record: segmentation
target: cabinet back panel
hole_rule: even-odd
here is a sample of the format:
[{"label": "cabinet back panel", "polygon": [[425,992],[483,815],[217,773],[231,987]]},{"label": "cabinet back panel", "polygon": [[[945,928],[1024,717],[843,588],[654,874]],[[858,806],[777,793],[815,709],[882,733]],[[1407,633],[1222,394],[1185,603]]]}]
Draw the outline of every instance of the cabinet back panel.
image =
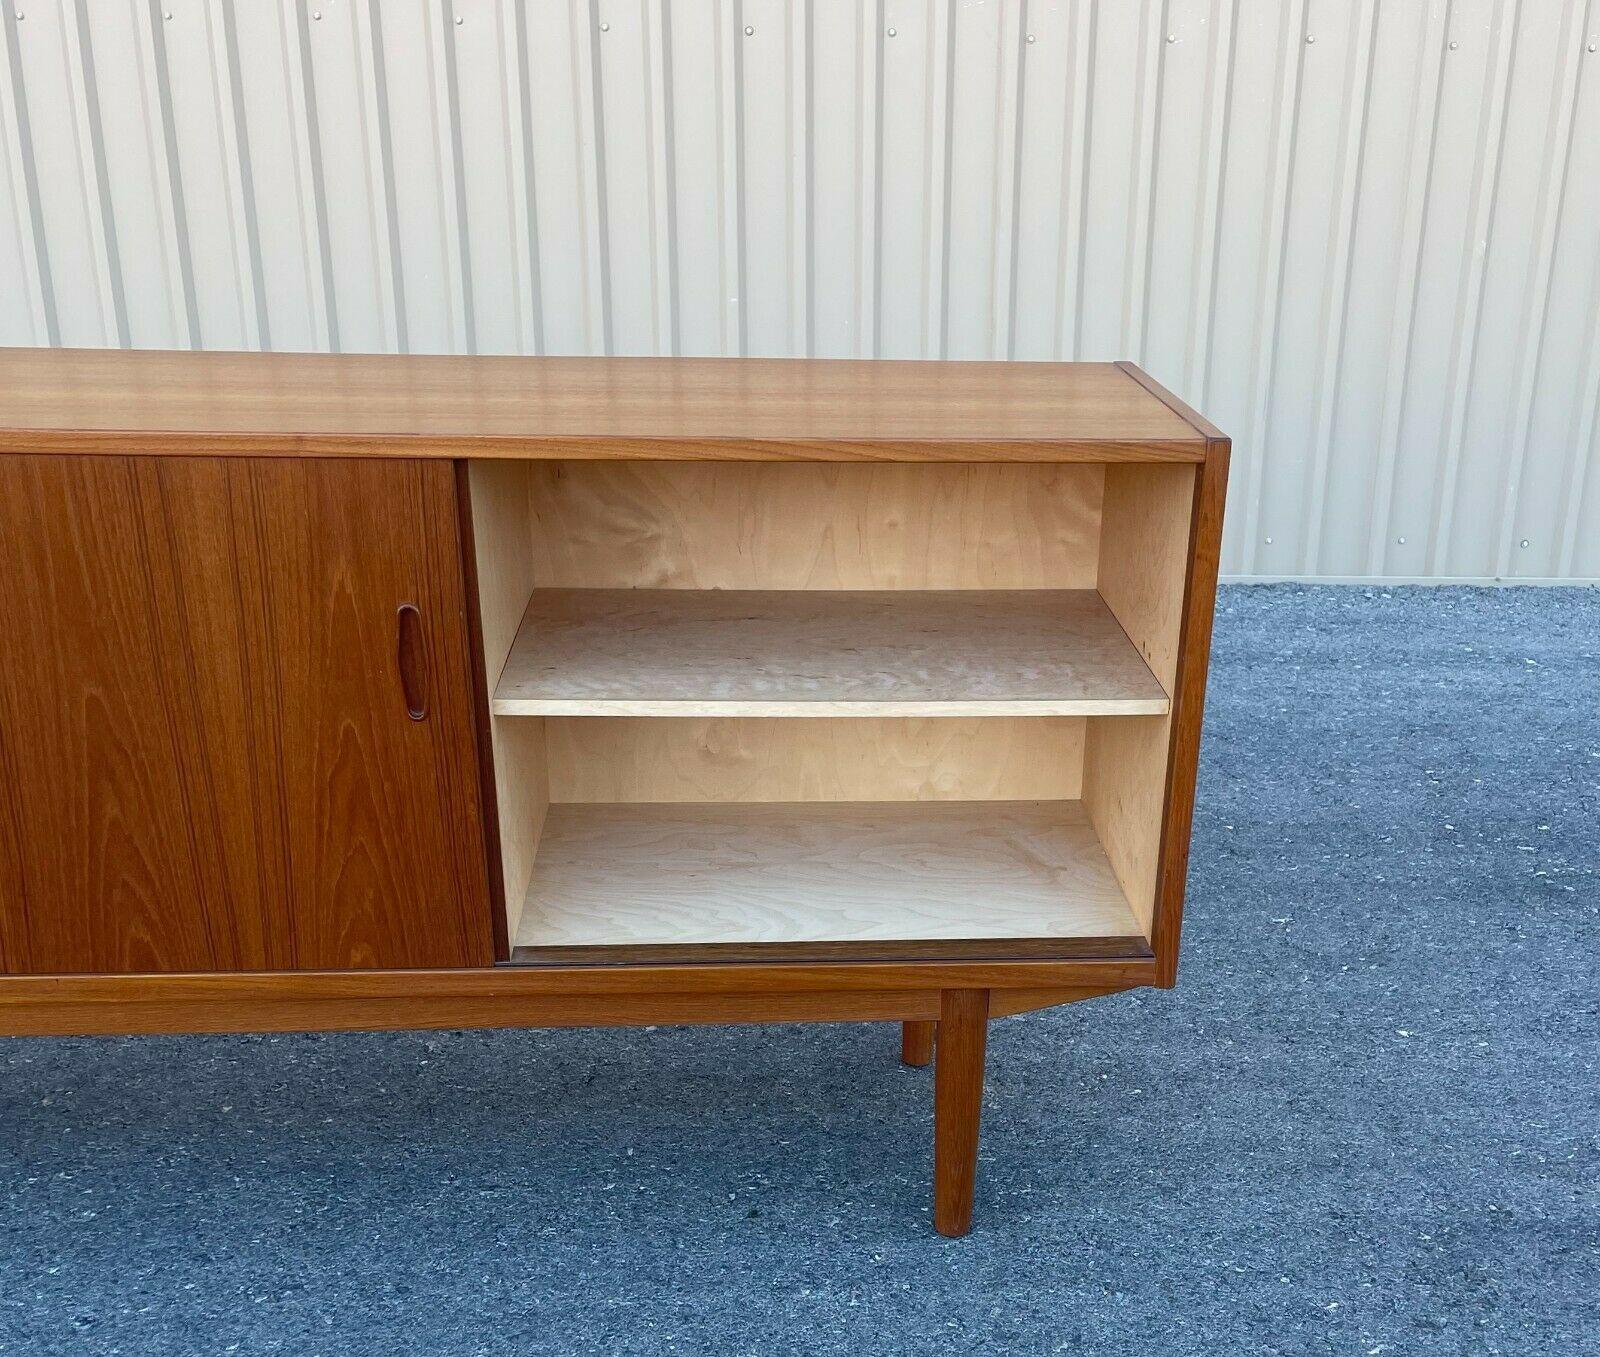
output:
[{"label": "cabinet back panel", "polygon": [[1007,718],[551,718],[545,718],[551,795],[552,802],[738,802],[980,800],[1076,800],[1080,793],[1085,720],[1073,717]]},{"label": "cabinet back panel", "polygon": [[1096,581],[1103,466],[984,463],[878,465],[630,462],[532,463],[531,504],[534,583],[538,586],[728,589],[988,589],[1093,588]]}]

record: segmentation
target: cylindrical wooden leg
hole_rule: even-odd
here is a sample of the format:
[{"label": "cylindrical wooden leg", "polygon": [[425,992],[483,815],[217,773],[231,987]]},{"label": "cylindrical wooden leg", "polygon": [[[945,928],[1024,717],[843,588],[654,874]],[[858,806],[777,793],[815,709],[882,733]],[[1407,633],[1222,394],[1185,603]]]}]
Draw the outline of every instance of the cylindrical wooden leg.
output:
[{"label": "cylindrical wooden leg", "polygon": [[988,990],[947,990],[942,992],[935,1074],[934,1224],[940,1234],[955,1237],[966,1234],[971,1226],[983,1084],[989,1002]]},{"label": "cylindrical wooden leg", "polygon": [[931,1060],[934,1047],[935,1023],[931,1021],[907,1021],[902,1024],[902,1062],[909,1066],[926,1066]]}]

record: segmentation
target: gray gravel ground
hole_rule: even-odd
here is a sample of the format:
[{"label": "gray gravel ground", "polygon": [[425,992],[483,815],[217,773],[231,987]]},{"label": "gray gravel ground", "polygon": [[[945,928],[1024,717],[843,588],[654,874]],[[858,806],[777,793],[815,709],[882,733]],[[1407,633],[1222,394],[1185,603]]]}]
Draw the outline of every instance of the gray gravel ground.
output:
[{"label": "gray gravel ground", "polygon": [[1489,1354],[1572,1357],[1600,1351],[1600,1082],[1596,1073],[1600,887],[1600,591],[1363,590],[1278,586],[1226,590],[1221,601],[1181,984],[1000,1022],[993,1028],[977,1231],[965,1241],[942,1241],[928,1226],[931,1076],[897,1068],[897,1034],[886,1026],[0,1041],[0,1354],[402,1353],[799,1354]]}]

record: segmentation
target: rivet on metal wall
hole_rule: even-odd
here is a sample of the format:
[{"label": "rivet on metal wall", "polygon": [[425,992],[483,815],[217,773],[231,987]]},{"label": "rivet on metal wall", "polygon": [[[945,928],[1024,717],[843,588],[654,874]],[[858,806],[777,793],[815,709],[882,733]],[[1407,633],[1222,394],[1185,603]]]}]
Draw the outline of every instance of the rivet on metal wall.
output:
[{"label": "rivet on metal wall", "polygon": [[1315,40],[1315,35],[1307,34],[1304,41],[1308,44],[1314,44]]},{"label": "rivet on metal wall", "polygon": [[897,36],[897,28],[890,27],[886,31],[888,37],[893,38]]},{"label": "rivet on metal wall", "polygon": [[1033,45],[1036,41],[1036,36],[1030,33],[1026,35],[1026,42]]},{"label": "rivet on metal wall", "polygon": [[1166,42],[1169,44],[1175,44],[1177,41],[1177,35],[1174,33],[1169,33],[1166,37]]},{"label": "rivet on metal wall", "polygon": [[1595,53],[1600,50],[1600,43],[1592,41],[1587,44],[1587,51],[1590,53]]},{"label": "rivet on metal wall", "polygon": [[601,32],[610,32],[610,26],[608,22],[602,22],[599,27]]},{"label": "rivet on metal wall", "polygon": [[1403,536],[1399,536],[1397,539],[1397,544],[1402,545],[1406,545],[1406,538]]},{"label": "rivet on metal wall", "polygon": [[1527,549],[1530,545],[1529,539],[1521,539],[1520,544],[1520,548]]},{"label": "rivet on metal wall", "polygon": [[1267,535],[1264,540],[1266,545],[1272,545],[1274,541],[1273,537]]},{"label": "rivet on metal wall", "polygon": [[1451,40],[1448,45],[1449,50],[1454,51],[1459,49],[1459,42],[1455,40]]},{"label": "rivet on metal wall", "polygon": [[455,24],[459,26],[464,23],[464,16],[457,14],[454,20]]},{"label": "rivet on metal wall", "polygon": [[313,11],[311,18],[318,21],[323,17],[321,11]]},{"label": "rivet on metal wall", "polygon": [[744,30],[745,36],[753,36],[755,31],[753,26],[745,26]]}]

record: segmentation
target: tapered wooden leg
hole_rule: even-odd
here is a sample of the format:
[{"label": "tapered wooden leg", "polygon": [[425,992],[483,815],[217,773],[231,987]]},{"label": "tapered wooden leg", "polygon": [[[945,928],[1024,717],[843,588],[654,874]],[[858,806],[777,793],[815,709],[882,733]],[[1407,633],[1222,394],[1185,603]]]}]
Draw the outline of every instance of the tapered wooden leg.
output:
[{"label": "tapered wooden leg", "polygon": [[909,1066],[926,1066],[931,1060],[934,1046],[935,1023],[931,1021],[907,1021],[902,1024],[902,1062]]},{"label": "tapered wooden leg", "polygon": [[989,990],[947,990],[942,992],[935,1074],[934,1224],[939,1233],[954,1238],[966,1234],[971,1226],[983,1084],[989,1002]]}]

